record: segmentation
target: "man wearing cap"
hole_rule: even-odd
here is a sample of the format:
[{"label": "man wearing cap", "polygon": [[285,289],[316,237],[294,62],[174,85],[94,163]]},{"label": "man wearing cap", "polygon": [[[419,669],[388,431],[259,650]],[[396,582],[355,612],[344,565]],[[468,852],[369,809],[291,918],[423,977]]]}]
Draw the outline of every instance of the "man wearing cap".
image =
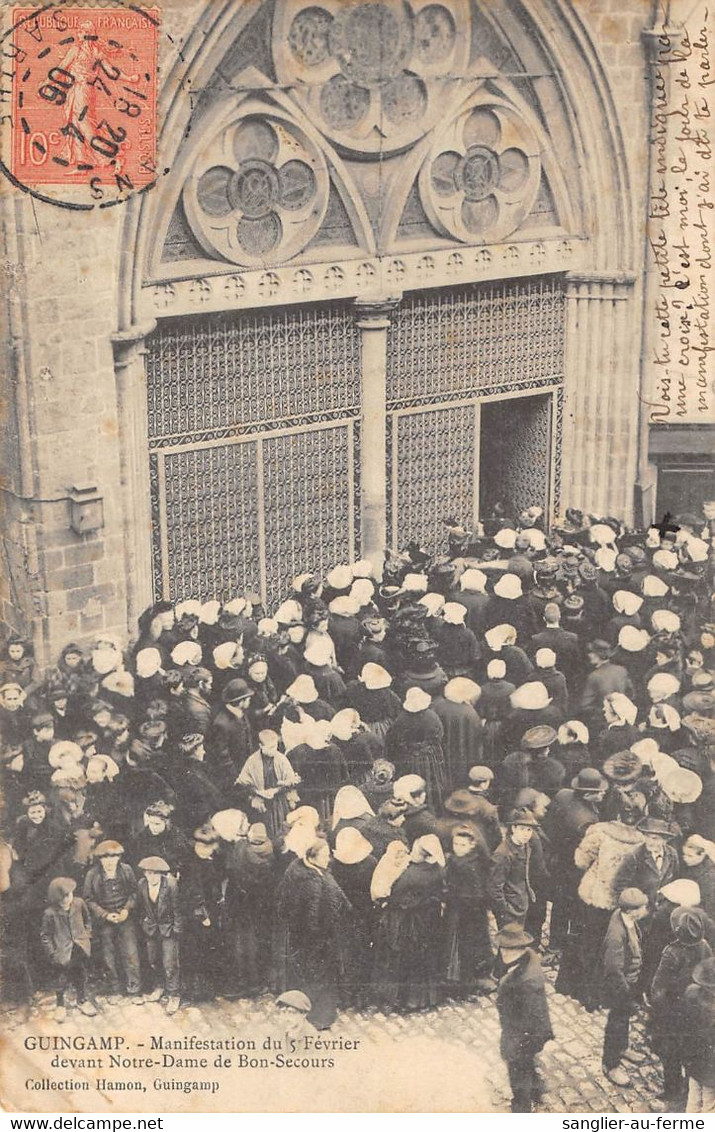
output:
[{"label": "man wearing cap", "polygon": [[611,916],[602,947],[600,964],[602,1001],[609,1011],[604,1035],[603,1070],[606,1077],[615,1085],[626,1088],[630,1083],[630,1078],[621,1064],[623,1060],[639,1065],[646,1059],[643,1054],[629,1048],[630,1019],[636,1008],[638,983],[641,971],[642,957],[641,933],[637,923],[648,915],[648,899],[645,893],[634,887],[628,887],[620,893],[618,906]]},{"label": "man wearing cap", "polygon": [[180,982],[179,955],[180,920],[177,879],[170,875],[170,865],[161,856],[146,856],[139,861],[138,867],[142,874],[138,884],[138,913],[141,930],[145,941],[147,958],[154,984],[152,991],[146,997],[146,1001],[158,1002],[166,992],[168,999],[166,1010],[169,1015],[176,1013],[179,1007]]},{"label": "man wearing cap", "polygon": [[128,994],[136,1004],[144,1002],[140,992],[140,968],[133,914],[137,899],[137,884],[134,872],[130,866],[121,861],[124,851],[123,846],[116,841],[106,840],[96,846],[93,854],[95,861],[86,874],[83,895],[96,922],[103,964],[109,977],[110,994],[108,1000],[115,1003],[119,1001],[120,982],[120,967],[122,968]]},{"label": "man wearing cap", "polygon": [[615,879],[615,891],[620,892],[627,888],[636,887],[646,894],[648,905],[648,915],[652,914],[655,906],[658,891],[679,875],[680,868],[678,855],[671,843],[677,833],[668,822],[658,818],[646,817],[639,821],[636,828],[643,835],[643,843],[631,850],[622,861]]},{"label": "man wearing cap", "polygon": [[490,905],[500,927],[509,923],[516,923],[523,926],[530,907],[536,900],[535,888],[542,888],[547,878],[547,873],[540,841],[533,835],[539,826],[533,814],[523,809],[510,814],[506,822],[506,835],[492,855],[489,883],[489,893]]},{"label": "man wearing cap", "polygon": [[711,957],[699,963],[693,972],[692,981],[684,996],[684,1029],[685,1039],[682,1053],[683,1063],[688,1079],[688,1092],[686,1112],[715,1113],[715,958]]},{"label": "man wearing cap", "polygon": [[70,985],[75,988],[78,1008],[82,1014],[92,1018],[98,1012],[87,996],[87,978],[91,948],[91,920],[89,911],[83,899],[75,895],[76,883],[74,879],[66,877],[57,877],[49,883],[47,894],[48,905],[43,914],[40,930],[40,937],[43,949],[52,966],[56,979],[56,1002],[55,1021],[62,1022],[66,1019],[65,992]]},{"label": "man wearing cap", "polygon": [[537,953],[529,947],[534,942],[519,922],[507,922],[495,936],[503,971],[497,991],[496,1001],[501,1027],[500,1053],[507,1066],[512,1093],[511,1112],[531,1112],[543,1094],[543,1085],[535,1066],[535,1059],[553,1035],[545,991],[545,981]]}]

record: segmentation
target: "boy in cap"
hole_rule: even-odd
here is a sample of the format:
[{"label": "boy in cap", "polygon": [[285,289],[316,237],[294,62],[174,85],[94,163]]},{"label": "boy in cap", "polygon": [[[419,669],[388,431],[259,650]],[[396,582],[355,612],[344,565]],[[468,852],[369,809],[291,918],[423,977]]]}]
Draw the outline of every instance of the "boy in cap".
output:
[{"label": "boy in cap", "polygon": [[166,1014],[173,1015],[180,1007],[180,976],[179,953],[180,922],[177,880],[171,875],[168,863],[159,856],[148,856],[139,861],[138,867],[143,875],[138,884],[138,908],[142,933],[145,939],[147,959],[152,972],[154,988],[146,997],[147,1002],[158,1002],[166,992],[168,996]]},{"label": "boy in cap", "polygon": [[603,1072],[611,1083],[623,1088],[630,1084],[630,1078],[621,1064],[623,1060],[639,1065],[646,1059],[643,1054],[629,1048],[629,1035],[630,1019],[636,1008],[637,990],[642,964],[641,933],[637,923],[648,915],[648,899],[645,893],[630,886],[620,893],[618,906],[611,916],[604,940],[601,954],[602,1000],[609,1011],[604,1036],[603,1059]]},{"label": "boy in cap", "polygon": [[75,896],[76,881],[67,877],[57,877],[50,882],[47,893],[48,905],[43,914],[40,931],[40,937],[43,949],[52,966],[56,981],[56,1002],[55,1021],[64,1022],[66,1018],[65,993],[69,985],[75,988],[78,1008],[84,1016],[93,1017],[98,1012],[86,994],[87,971],[91,952],[91,920],[89,911],[83,899]]},{"label": "boy in cap", "polygon": [[531,812],[524,810],[513,811],[506,822],[507,830],[505,838],[492,854],[489,887],[490,905],[495,915],[499,928],[508,923],[523,925],[530,908],[536,899],[534,884],[542,888],[547,872],[539,839],[533,836],[538,829],[538,822]]},{"label": "boy in cap", "polygon": [[507,1066],[512,1093],[511,1112],[532,1112],[534,1103],[542,1096],[543,1085],[536,1069],[535,1058],[553,1036],[545,990],[545,982],[538,956],[530,946],[534,939],[517,923],[505,923],[495,937],[503,971],[497,991],[496,1000],[501,1026],[500,1052]]},{"label": "boy in cap", "polygon": [[110,987],[109,1002],[115,1004],[119,1002],[120,978],[119,967],[122,966],[128,995],[133,997],[134,1004],[140,1004],[144,1001],[140,993],[140,968],[136,934],[132,915],[137,899],[137,884],[134,872],[130,866],[121,861],[125,849],[117,841],[105,840],[95,847],[94,853],[95,863],[89,869],[85,878],[83,895],[97,923],[102,960],[109,978]]}]

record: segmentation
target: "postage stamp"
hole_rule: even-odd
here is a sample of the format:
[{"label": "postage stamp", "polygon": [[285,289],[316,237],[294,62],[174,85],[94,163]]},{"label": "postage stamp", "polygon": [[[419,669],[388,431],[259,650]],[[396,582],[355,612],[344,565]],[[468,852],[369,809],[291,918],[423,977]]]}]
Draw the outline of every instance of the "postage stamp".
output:
[{"label": "postage stamp", "polygon": [[71,7],[51,5],[41,8],[16,8],[13,12],[11,47],[13,57],[11,175],[21,186],[87,186],[90,200],[115,199],[156,181],[157,66],[159,11],[120,5],[108,7]]}]

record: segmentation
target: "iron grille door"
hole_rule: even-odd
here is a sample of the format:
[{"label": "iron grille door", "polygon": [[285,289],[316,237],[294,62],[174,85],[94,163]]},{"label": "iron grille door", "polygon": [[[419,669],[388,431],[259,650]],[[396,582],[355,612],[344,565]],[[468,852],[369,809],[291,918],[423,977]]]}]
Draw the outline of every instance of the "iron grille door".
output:
[{"label": "iron grille door", "polygon": [[[388,531],[396,548],[415,537],[432,552],[445,548],[443,518],[452,514],[467,524],[477,518],[479,507],[479,405],[485,401],[540,390],[554,391],[557,408],[552,444],[551,416],[535,419],[527,458],[512,450],[514,490],[520,498],[533,492],[551,510],[558,502],[559,434],[565,346],[565,292],[561,276],[547,276],[406,295],[388,332],[387,385],[388,425]],[[552,396],[538,399],[550,405]]]},{"label": "iron grille door", "polygon": [[275,604],[298,571],[320,569],[359,553],[359,461],[360,357],[359,334],[349,309],[334,303],[306,307],[164,320],[148,342],[147,385],[155,595],[177,600],[186,597],[225,599],[244,590],[257,590],[268,603]]}]

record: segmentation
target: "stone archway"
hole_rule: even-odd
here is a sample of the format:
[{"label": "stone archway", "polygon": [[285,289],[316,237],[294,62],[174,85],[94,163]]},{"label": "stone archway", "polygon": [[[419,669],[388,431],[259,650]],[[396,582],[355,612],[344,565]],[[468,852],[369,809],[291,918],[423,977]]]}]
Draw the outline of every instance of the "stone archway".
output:
[{"label": "stone archway", "polygon": [[[377,553],[396,529],[389,510],[400,489],[389,491],[399,431],[407,438],[409,403],[389,405],[390,328],[410,305],[401,296],[508,279],[558,277],[562,282],[564,359],[557,381],[564,384],[567,414],[585,434],[583,463],[572,459],[568,434],[565,439],[575,503],[621,496],[623,514],[631,510],[622,493],[627,474],[594,485],[588,475],[604,441],[588,410],[588,396],[610,404],[632,385],[633,361],[615,350],[619,327],[632,300],[631,206],[618,124],[602,68],[584,27],[567,2],[506,3],[484,10],[466,0],[436,6],[454,21],[467,15],[502,61],[502,71],[472,59],[473,73],[443,90],[440,105],[450,111],[430,117],[437,87],[412,37],[398,44],[406,78],[390,105],[402,105],[404,131],[391,120],[379,163],[375,163],[370,132],[357,141],[350,118],[338,113],[335,91],[346,81],[370,93],[365,122],[379,119],[371,76],[341,61],[340,46],[351,27],[345,25],[329,40],[335,63],[322,62],[321,82],[332,98],[314,103],[312,90],[293,98],[279,78],[289,65],[285,47],[305,5],[282,0],[276,19],[290,29],[275,48],[263,75],[258,54],[240,64],[245,36],[255,48],[263,10],[257,2],[196,29],[164,86],[165,141],[182,139],[166,156],[174,175],[156,193],[133,205],[124,230],[128,252],[120,299],[121,327],[115,341],[122,424],[133,613],[148,601],[172,554],[169,529],[157,530],[149,501],[166,496],[166,473],[180,475],[180,462],[171,465],[164,440],[154,445],[147,422],[145,353],[157,318],[161,329],[197,318],[253,319],[299,305],[354,303],[359,341],[360,397],[340,427],[352,430],[351,459],[361,472],[357,496],[351,490],[342,513],[351,533],[339,554]],[[236,158],[236,122],[267,117],[307,152],[313,147],[314,169],[327,168],[331,188],[321,196],[319,225],[302,251],[282,242],[291,220],[276,207],[271,238],[253,224],[250,241],[218,244],[205,228],[207,200],[227,217],[241,195],[236,186],[248,163],[274,158],[242,152],[218,185],[215,169],[228,144]],[[251,423],[234,413],[210,440],[215,462],[222,447],[253,454],[262,483],[275,429],[251,440]],[[262,563],[257,583],[268,594],[264,518],[255,542]],[[418,86],[424,103],[424,128],[416,129],[408,108]],[[239,98],[226,96],[227,59],[241,79]],[[627,415],[622,428],[623,462],[633,463],[634,453]],[[205,94],[192,109],[186,94],[188,82]],[[552,110],[544,127],[538,109],[548,93]],[[303,417],[298,430],[330,424]],[[466,394],[467,405],[478,402],[478,382]],[[460,399],[447,389],[445,407]],[[415,0],[415,21],[425,5]],[[205,475],[197,462],[190,475]]]}]

